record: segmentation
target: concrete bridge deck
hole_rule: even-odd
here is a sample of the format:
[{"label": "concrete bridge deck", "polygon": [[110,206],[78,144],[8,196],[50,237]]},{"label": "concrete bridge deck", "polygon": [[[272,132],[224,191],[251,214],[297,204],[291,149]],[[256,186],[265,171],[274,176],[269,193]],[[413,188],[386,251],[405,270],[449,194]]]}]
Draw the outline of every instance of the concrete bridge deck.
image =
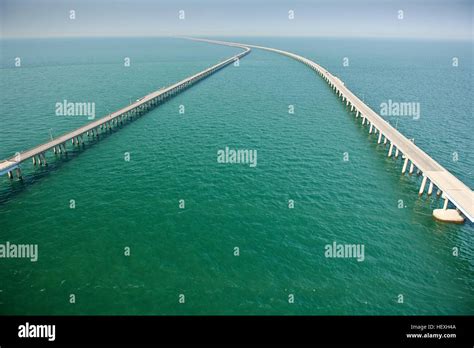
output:
[{"label": "concrete bridge deck", "polygon": [[[356,117],[360,117],[363,124],[370,125],[370,133],[379,133],[378,144],[384,139],[384,144],[389,143],[388,157],[392,157],[394,150],[396,158],[402,152],[404,160],[403,171],[404,174],[410,161],[410,173],[412,173],[415,166],[423,173],[423,179],[419,192],[421,196],[429,179],[428,196],[433,193],[433,185],[437,187],[445,199],[444,210],[446,210],[449,201],[472,222],[474,221],[474,195],[471,189],[432,158],[369,107],[344,85],[341,80],[313,61],[294,53],[267,47],[213,40],[189,38],[193,40],[226,45],[235,45],[260,49],[284,55],[303,63],[322,76],[329,85],[355,113]],[[438,212],[438,217],[435,209],[434,216],[443,221],[443,211]]]}]

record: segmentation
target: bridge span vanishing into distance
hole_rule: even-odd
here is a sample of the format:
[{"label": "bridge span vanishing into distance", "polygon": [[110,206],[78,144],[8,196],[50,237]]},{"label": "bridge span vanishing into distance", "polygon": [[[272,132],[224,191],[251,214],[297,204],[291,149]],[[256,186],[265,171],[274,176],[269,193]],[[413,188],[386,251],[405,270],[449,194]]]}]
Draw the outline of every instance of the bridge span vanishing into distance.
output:
[{"label": "bridge span vanishing into distance", "polygon": [[149,110],[161,104],[186,89],[230,64],[234,63],[249,53],[251,49],[246,47],[244,51],[196,74],[174,84],[168,87],[149,94],[139,99],[135,102],[119,110],[88,124],[28,150],[20,153],[16,153],[13,157],[0,161],[0,175],[7,174],[10,179],[14,178],[14,172],[21,181],[22,175],[20,166],[23,162],[31,158],[34,165],[47,165],[45,153],[51,150],[56,154],[67,153],[67,144],[70,140],[73,145],[79,145],[84,143],[84,137],[98,137],[102,134],[115,127],[122,125],[127,121],[130,121],[144,114]]},{"label": "bridge span vanishing into distance", "polygon": [[[21,180],[21,173],[20,164],[26,160],[33,158],[33,164],[41,164],[46,165],[45,152],[52,149],[56,155],[66,151],[66,143],[70,141],[77,145],[83,142],[83,135],[95,137],[113,127],[141,115],[204,78],[247,55],[252,48],[260,49],[280,54],[296,60],[306,65],[317,73],[327,82],[329,86],[351,111],[368,129],[368,133],[377,137],[377,144],[388,147],[388,157],[401,158],[403,162],[402,174],[408,173],[413,174],[416,167],[416,173],[423,176],[418,195],[422,196],[428,183],[427,195],[431,196],[436,189],[436,194],[444,199],[443,208],[433,210],[433,216],[438,220],[457,223],[464,222],[465,217],[474,223],[474,196],[472,190],[392,126],[368,106],[346,87],[344,82],[313,61],[294,53],[267,47],[230,42],[193,38],[185,38],[191,40],[242,48],[244,51],[203,71],[162,90],[150,94],[130,105],[100,119],[48,142],[21,153],[0,163],[0,175],[7,173],[9,177],[13,179],[13,170],[17,171],[17,175]],[[450,202],[455,209],[448,209]]]}]

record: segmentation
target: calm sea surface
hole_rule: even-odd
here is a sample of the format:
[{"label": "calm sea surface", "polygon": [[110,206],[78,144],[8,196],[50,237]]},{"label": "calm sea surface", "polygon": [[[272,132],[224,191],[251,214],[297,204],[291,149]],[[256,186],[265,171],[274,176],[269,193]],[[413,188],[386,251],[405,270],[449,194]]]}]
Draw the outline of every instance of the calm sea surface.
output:
[{"label": "calm sea surface", "polygon": [[[57,160],[48,152],[49,167],[33,167],[29,161],[23,165],[24,181],[10,182],[6,176],[0,177],[0,243],[39,244],[38,262],[21,259],[0,259],[0,314],[382,314],[474,314],[474,225],[455,225],[436,223],[431,210],[443,204],[435,198],[417,197],[421,177],[401,175],[402,161],[387,158],[387,148],[379,145],[355,119],[320,77],[303,65],[288,58],[255,49],[236,66],[227,67],[134,122],[78,151],[69,146],[68,159]],[[94,102],[99,118],[148,93],[178,81],[236,53],[239,49],[175,39],[57,39],[53,40],[1,40],[0,83],[0,159],[6,158],[89,122],[86,116],[55,116],[56,102]],[[290,50],[314,60],[338,76],[378,113],[383,101],[420,103],[420,118],[387,116],[387,120],[468,185],[474,188],[472,42],[316,39],[235,38],[239,41]],[[258,150],[257,166],[217,163],[217,151],[226,147]],[[364,244],[365,260],[325,258],[326,244]],[[178,303],[179,294],[185,294],[185,304]],[[69,303],[70,293],[76,296],[76,304]],[[124,58],[130,58],[131,67],[124,67]],[[288,114],[288,105],[294,105],[295,114]],[[21,58],[21,67],[14,67],[16,57]],[[458,58],[459,66],[452,67],[453,56]],[[287,208],[290,199],[295,201],[294,209]],[[240,256],[234,256],[234,247],[240,248]],[[343,67],[343,58],[348,57],[349,66]],[[179,114],[180,105],[185,105],[185,114]],[[459,256],[453,256],[453,248],[459,248]],[[177,207],[182,198],[186,209]],[[396,303],[401,293],[405,303]],[[132,255],[123,255],[128,246]],[[350,161],[342,161],[346,151]],[[294,304],[287,300],[293,294]]]}]

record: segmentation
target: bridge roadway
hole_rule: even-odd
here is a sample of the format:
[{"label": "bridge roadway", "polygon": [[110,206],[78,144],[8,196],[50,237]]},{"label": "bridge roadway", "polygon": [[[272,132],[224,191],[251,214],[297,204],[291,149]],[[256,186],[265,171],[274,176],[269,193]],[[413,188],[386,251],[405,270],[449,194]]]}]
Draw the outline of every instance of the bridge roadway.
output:
[{"label": "bridge roadway", "polygon": [[[290,57],[306,65],[319,74],[346,104],[351,107],[351,111],[355,111],[355,116],[361,118],[363,124],[370,125],[369,132],[374,134],[379,133],[378,141],[379,145],[384,137],[384,144],[390,143],[388,154],[391,158],[395,150],[395,158],[402,152],[404,161],[402,173],[406,171],[410,162],[410,173],[413,173],[414,167],[418,168],[424,176],[418,194],[423,195],[428,179],[429,181],[428,195],[432,194],[435,185],[446,200],[442,210],[446,210],[449,201],[473,223],[474,217],[474,195],[471,189],[412,142],[375,112],[346,87],[343,81],[329,72],[321,66],[309,59],[293,53],[277,49],[262,46],[195,38],[186,38],[192,40],[225,45],[230,45],[260,49],[273,52]],[[444,221],[444,216],[437,216],[435,209],[434,216]],[[458,216],[454,215],[457,221],[450,222],[460,222]],[[447,214],[451,217],[445,221],[449,221],[453,214]]]},{"label": "bridge roadway", "polygon": [[135,102],[121,109],[95,121],[89,123],[77,129],[23,152],[19,153],[12,157],[0,162],[0,175],[8,173],[9,178],[13,178],[13,170],[16,169],[18,178],[22,178],[20,164],[32,157],[33,163],[46,164],[45,152],[49,150],[53,149],[54,153],[66,152],[66,143],[71,140],[73,144],[83,142],[83,134],[96,136],[101,132],[121,123],[126,119],[130,119],[155,106],[159,103],[171,97],[201,80],[250,53],[251,48],[231,44],[231,46],[242,48],[242,52],[227,59],[196,74],[174,84],[164,89],[159,90],[147,95]]}]

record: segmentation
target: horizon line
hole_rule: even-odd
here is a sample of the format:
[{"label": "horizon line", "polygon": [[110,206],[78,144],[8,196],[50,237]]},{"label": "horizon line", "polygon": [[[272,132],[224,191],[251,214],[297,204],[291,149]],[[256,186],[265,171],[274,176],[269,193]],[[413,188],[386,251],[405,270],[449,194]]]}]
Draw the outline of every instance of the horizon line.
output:
[{"label": "horizon line", "polygon": [[[345,36],[335,35],[331,36],[325,35],[266,35],[253,35],[244,34],[240,35],[191,35],[192,37],[201,38],[308,38],[331,39],[369,39],[392,40],[398,40],[443,41],[474,41],[474,37],[435,37],[413,36]],[[148,38],[178,38],[190,35],[178,35],[174,34],[164,35],[156,34],[158,35],[132,35],[128,36],[124,35],[116,35],[94,36],[89,35],[81,36],[77,35],[55,36],[6,36],[0,35],[0,40],[12,40],[35,39],[115,39]]]}]

